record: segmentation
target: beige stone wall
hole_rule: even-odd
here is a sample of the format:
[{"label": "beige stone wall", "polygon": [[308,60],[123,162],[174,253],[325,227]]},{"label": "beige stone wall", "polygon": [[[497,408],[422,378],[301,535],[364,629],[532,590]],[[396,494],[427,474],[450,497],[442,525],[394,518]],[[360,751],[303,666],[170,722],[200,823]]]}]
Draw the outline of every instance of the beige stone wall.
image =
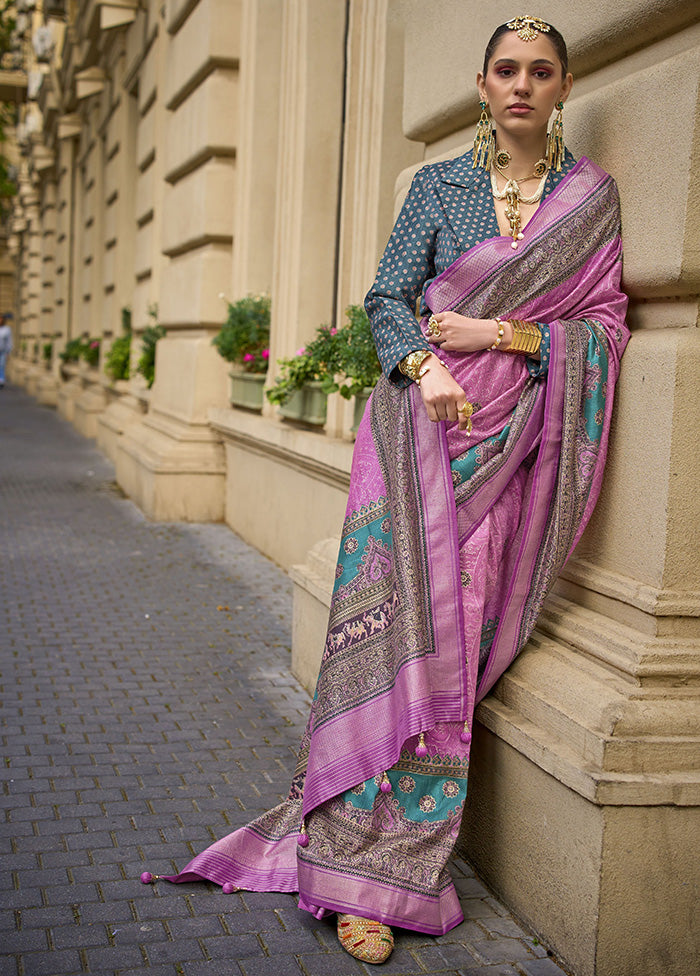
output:
[{"label": "beige stone wall", "polygon": [[[44,75],[38,96],[22,110],[20,188],[12,228],[17,277],[19,347],[12,374],[40,397],[51,375],[58,408],[114,459],[121,486],[154,518],[221,519],[291,572],[296,586],[294,668],[311,685],[320,648],[352,452],[351,406],[332,396],[325,429],[313,431],[283,421],[269,404],[260,417],[228,405],[226,366],[210,345],[229,300],[264,291],[272,295],[271,367],[306,341],[320,323],[341,320],[345,306],[362,301],[412,173],[422,162],[456,154],[469,146],[478,112],[474,80],[491,29],[515,13],[503,0],[488,5],[462,0],[128,0],[79,0]],[[575,86],[564,113],[567,144],[614,173],[621,192],[632,339],[624,359],[605,486],[596,513],[542,618],[531,645],[480,708],[469,800],[461,844],[486,879],[579,976],[686,976],[700,967],[697,930],[689,925],[700,876],[697,847],[700,655],[700,513],[698,509],[698,293],[700,11],[683,0],[636,0],[568,6],[542,0],[536,14],[557,24],[569,42]],[[34,343],[57,335],[57,346],[84,331],[102,339],[103,353],[120,330],[120,309],[132,307],[134,364],[151,308],[168,333],[158,346],[155,384],[149,392],[139,376],[116,387],[98,370],[47,371],[34,361]]]}]

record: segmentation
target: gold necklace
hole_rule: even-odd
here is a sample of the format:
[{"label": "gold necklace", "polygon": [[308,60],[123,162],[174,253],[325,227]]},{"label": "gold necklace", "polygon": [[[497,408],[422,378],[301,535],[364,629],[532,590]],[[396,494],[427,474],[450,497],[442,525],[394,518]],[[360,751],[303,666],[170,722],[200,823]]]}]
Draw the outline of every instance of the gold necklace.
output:
[{"label": "gold necklace", "polygon": [[523,239],[521,221],[520,204],[530,205],[537,202],[541,199],[548,173],[548,169],[544,172],[534,193],[529,196],[522,196],[518,180],[508,179],[503,190],[499,190],[494,167],[492,167],[490,176],[491,180],[492,196],[497,200],[506,200],[505,216],[509,220],[511,235],[513,239],[511,246],[515,250],[518,245],[518,241]]},{"label": "gold necklace", "polygon": [[[496,150],[493,160],[495,167],[507,178],[509,177],[505,172],[512,160],[511,154],[506,150]],[[546,158],[542,157],[534,163],[532,178],[541,178],[549,168],[547,164]],[[517,178],[520,183],[529,177]]]}]

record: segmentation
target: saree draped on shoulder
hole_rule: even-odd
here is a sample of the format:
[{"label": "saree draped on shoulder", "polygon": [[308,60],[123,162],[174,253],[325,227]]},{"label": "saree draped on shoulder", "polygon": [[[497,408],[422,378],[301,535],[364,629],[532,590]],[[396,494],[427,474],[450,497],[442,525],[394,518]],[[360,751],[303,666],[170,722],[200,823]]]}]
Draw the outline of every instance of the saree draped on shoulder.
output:
[{"label": "saree draped on shoulder", "polygon": [[458,831],[465,797],[473,710],[525,645],[551,587],[589,519],[600,488],[619,362],[629,335],[624,323],[626,299],[620,290],[621,254],[617,192],[611,177],[583,158],[542,204],[529,222],[517,253],[505,237],[492,237],[469,249],[432,282],[425,295],[431,311],[453,310],[473,318],[514,317],[546,323],[551,334],[546,381],[532,376],[523,357],[494,352],[439,354],[476,408],[470,437],[451,423],[430,423],[416,385],[401,387],[380,379],[358,434],[321,670],[289,797],[282,804],[195,857],[173,882],[203,878],[252,890],[299,891],[300,905],[318,916],[336,910],[434,934],[444,933],[463,919],[447,865]]}]

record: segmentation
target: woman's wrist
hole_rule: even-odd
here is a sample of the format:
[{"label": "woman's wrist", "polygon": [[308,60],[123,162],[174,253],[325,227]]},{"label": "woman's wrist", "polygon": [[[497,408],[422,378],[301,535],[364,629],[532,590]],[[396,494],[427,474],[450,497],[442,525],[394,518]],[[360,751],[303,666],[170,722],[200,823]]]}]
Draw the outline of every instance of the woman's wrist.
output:
[{"label": "woman's wrist", "polygon": [[509,323],[512,330],[512,338],[503,351],[512,354],[521,354],[529,357],[533,356],[538,357],[542,338],[541,327],[535,322],[527,320],[510,319]]},{"label": "woman's wrist", "polygon": [[497,333],[493,344],[488,347],[488,351],[493,351],[499,348],[506,334],[506,330],[509,326],[509,323],[498,318],[493,320],[497,330]]},{"label": "woman's wrist", "polygon": [[497,317],[494,321],[499,331],[493,345],[489,347],[489,351],[495,349],[512,354],[520,354],[531,357],[538,358],[542,336],[541,327],[535,322],[514,319],[502,320]]},{"label": "woman's wrist", "polygon": [[446,363],[433,353],[424,359],[419,368],[415,381],[419,387],[422,379],[433,367],[438,365],[450,372],[449,368]]},{"label": "woman's wrist", "polygon": [[398,364],[399,371],[413,381],[417,382],[419,378],[419,371],[423,363],[429,356],[433,355],[432,351],[428,349],[420,349],[413,351],[400,360]]}]

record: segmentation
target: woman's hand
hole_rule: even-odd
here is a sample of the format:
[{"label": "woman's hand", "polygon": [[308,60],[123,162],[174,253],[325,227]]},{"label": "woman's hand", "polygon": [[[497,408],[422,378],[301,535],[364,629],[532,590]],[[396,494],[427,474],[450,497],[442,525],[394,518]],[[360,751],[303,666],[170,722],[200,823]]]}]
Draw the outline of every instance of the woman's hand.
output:
[{"label": "woman's hand", "polygon": [[464,391],[435,355],[431,354],[424,362],[421,367],[420,392],[430,420],[434,422],[445,420],[458,421],[460,430],[468,430],[470,415],[461,410],[468,401]]},{"label": "woman's hand", "polygon": [[466,317],[452,311],[447,311],[433,314],[430,321],[436,321],[439,327],[440,335],[428,335],[428,341],[437,346],[451,352],[471,352],[484,350],[490,348],[498,337],[499,327],[494,319],[476,319]]}]

